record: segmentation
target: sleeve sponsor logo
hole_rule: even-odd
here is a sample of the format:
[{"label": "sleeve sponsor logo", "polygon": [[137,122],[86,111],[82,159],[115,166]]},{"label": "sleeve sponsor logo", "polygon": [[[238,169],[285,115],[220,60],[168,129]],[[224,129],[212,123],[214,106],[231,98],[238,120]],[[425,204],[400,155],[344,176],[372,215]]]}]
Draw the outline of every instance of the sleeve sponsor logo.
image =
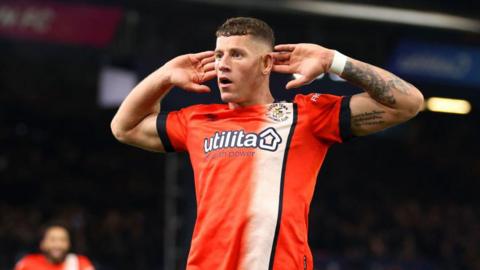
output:
[{"label": "sleeve sponsor logo", "polygon": [[317,93],[313,94],[311,97],[311,101],[315,103],[317,102],[319,97],[320,97],[321,94]]}]

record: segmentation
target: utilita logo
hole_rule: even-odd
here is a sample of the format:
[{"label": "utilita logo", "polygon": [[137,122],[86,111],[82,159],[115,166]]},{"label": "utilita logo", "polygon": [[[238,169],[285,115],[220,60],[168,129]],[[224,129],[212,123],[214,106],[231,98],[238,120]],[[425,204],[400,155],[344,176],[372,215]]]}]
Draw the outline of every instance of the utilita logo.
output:
[{"label": "utilita logo", "polygon": [[212,151],[227,148],[258,148],[263,150],[272,151],[276,151],[279,145],[282,141],[282,139],[275,129],[271,127],[265,129],[259,133],[244,133],[244,130],[215,132],[215,134],[209,138],[205,138],[204,143],[204,152],[208,153]]}]

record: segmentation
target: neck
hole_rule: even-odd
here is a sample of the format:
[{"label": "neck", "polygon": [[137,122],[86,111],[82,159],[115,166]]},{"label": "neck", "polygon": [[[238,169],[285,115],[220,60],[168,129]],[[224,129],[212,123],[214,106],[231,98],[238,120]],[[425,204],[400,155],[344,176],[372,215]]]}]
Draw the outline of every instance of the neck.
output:
[{"label": "neck", "polygon": [[230,109],[236,109],[249,106],[265,104],[269,104],[274,102],[274,99],[268,86],[268,85],[258,89],[259,90],[254,92],[259,93],[254,97],[248,100],[241,102],[236,103],[234,102],[229,102],[228,104]]},{"label": "neck", "polygon": [[44,254],[45,257],[47,261],[51,264],[57,265],[63,263],[65,259],[66,256],[60,259],[55,259],[49,256]]}]

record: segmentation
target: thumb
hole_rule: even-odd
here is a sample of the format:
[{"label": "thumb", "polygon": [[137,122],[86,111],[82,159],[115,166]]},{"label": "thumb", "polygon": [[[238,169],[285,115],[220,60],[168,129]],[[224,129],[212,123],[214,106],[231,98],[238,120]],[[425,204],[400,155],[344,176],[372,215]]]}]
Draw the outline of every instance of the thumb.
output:
[{"label": "thumb", "polygon": [[303,85],[307,84],[311,81],[307,79],[307,77],[300,75],[299,77],[295,79],[288,82],[286,86],[286,89],[298,88]]}]

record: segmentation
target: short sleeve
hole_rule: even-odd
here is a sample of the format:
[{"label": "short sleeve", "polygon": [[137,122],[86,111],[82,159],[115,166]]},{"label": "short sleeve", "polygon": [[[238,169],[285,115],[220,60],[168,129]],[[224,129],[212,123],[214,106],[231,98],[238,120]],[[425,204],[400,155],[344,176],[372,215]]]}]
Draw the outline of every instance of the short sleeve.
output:
[{"label": "short sleeve", "polygon": [[183,109],[178,111],[174,111],[167,113],[162,113],[158,114],[156,126],[157,126],[157,131],[166,152],[182,152],[187,151],[186,143],[187,137],[187,123]]},{"label": "short sleeve", "polygon": [[339,96],[327,94],[323,94],[313,93],[315,94],[303,95],[297,95],[296,99],[297,103],[301,104],[305,112],[308,116],[308,120],[311,127],[312,132],[317,139],[325,141],[329,143],[340,143],[346,141],[352,137],[350,118],[351,118],[350,105],[350,96]]}]

